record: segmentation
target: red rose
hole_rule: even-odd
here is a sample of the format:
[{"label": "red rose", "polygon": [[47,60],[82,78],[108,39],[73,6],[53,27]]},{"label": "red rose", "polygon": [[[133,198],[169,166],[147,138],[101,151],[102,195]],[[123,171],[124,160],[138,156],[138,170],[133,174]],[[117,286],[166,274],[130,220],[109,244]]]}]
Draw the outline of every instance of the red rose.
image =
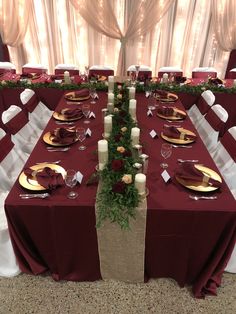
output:
[{"label": "red rose", "polygon": [[125,187],[126,187],[124,182],[120,181],[119,181],[112,186],[112,191],[116,193],[120,193],[120,194],[124,193],[125,189]]},{"label": "red rose", "polygon": [[127,112],[123,110],[120,110],[119,113],[120,116],[123,117],[127,116]]},{"label": "red rose", "polygon": [[121,140],[122,136],[121,134],[116,134],[114,137],[115,141],[118,142]]},{"label": "red rose", "polygon": [[123,170],[124,165],[124,161],[120,159],[115,159],[117,160],[113,160],[111,164],[111,167],[113,171],[119,171]]},{"label": "red rose", "polygon": [[123,153],[123,157],[131,157],[132,156],[132,152],[130,150],[127,150]]}]

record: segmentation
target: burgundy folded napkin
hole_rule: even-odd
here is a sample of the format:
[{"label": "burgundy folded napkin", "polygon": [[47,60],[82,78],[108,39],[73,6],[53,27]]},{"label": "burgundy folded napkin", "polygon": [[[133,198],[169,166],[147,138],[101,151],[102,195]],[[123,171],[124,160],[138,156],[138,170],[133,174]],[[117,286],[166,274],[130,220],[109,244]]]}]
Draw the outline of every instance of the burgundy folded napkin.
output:
[{"label": "burgundy folded napkin", "polygon": [[24,171],[25,175],[29,178],[33,178],[35,177],[38,183],[45,188],[48,189],[52,190],[59,186],[64,185],[64,181],[62,176],[61,173],[58,173],[54,170],[48,167],[44,167],[42,171],[36,171],[29,168],[24,169]]},{"label": "burgundy folded napkin", "polygon": [[163,98],[168,96],[169,92],[162,90],[155,90],[154,93],[159,97]]},{"label": "burgundy folded napkin", "polygon": [[61,110],[61,114],[65,116],[65,118],[70,119],[82,117],[83,115],[81,108],[74,108],[70,109],[63,109]]},{"label": "burgundy folded napkin", "polygon": [[170,138],[186,140],[194,140],[196,139],[196,135],[191,134],[187,134],[183,132],[177,128],[173,126],[164,125],[163,130],[163,135],[164,135]]},{"label": "burgundy folded napkin", "polygon": [[158,106],[157,112],[162,115],[166,117],[175,116],[181,118],[185,118],[186,115],[185,114],[178,111],[174,110],[176,108],[172,107],[163,106],[159,107]]},{"label": "burgundy folded napkin", "polygon": [[50,133],[54,136],[52,138],[52,142],[60,144],[72,144],[76,139],[76,132],[73,128],[73,130],[69,130],[65,128],[59,128]]},{"label": "burgundy folded napkin", "polygon": [[175,177],[176,176],[181,179],[198,183],[199,181],[200,185],[204,182],[207,183],[208,183],[209,186],[219,187],[221,186],[221,182],[209,177],[205,174],[196,168],[193,163],[189,162],[183,162],[185,163],[181,163],[175,173]]},{"label": "burgundy folded napkin", "polygon": [[89,90],[90,89],[84,88],[80,90],[75,92],[74,95],[74,97],[78,98],[87,97],[89,96]]},{"label": "burgundy folded napkin", "polygon": [[208,83],[215,85],[219,85],[223,84],[223,81],[221,79],[217,78],[209,78]]},{"label": "burgundy folded napkin", "polygon": [[175,76],[174,81],[178,84],[183,83],[188,79],[185,77],[179,76]]}]

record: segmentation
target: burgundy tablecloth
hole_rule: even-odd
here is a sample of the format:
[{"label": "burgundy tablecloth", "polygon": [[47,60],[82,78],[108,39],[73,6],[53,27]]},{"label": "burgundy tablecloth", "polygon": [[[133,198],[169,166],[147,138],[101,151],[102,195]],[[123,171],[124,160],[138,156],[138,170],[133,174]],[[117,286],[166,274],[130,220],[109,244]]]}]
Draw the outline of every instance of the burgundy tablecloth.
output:
[{"label": "burgundy tablecloth", "polygon": [[[214,193],[218,196],[218,201],[195,201],[188,198],[190,191],[176,182],[174,178],[171,183],[165,184],[160,175],[161,171],[160,164],[162,160],[160,153],[160,147],[163,142],[162,138],[152,139],[148,133],[153,129],[160,135],[163,125],[166,121],[159,118],[155,115],[151,117],[146,116],[148,100],[141,94],[137,94],[137,116],[141,130],[141,140],[150,158],[147,179],[147,186],[149,190],[147,220],[145,263],[145,272],[146,278],[170,277],[176,280],[180,286],[192,284],[194,296],[201,297],[208,293],[215,293],[216,286],[220,284],[221,276],[235,243],[236,231],[236,218],[235,201],[224,182],[220,190]],[[39,274],[49,270],[55,280],[59,279],[84,281],[101,279],[99,261],[95,223],[94,205],[97,186],[86,186],[85,183],[94,170],[97,163],[96,150],[98,141],[101,137],[103,129],[101,108],[107,103],[107,93],[99,93],[99,100],[96,105],[91,105],[91,110],[95,112],[97,118],[88,125],[92,131],[92,137],[86,139],[84,143],[88,148],[84,151],[78,151],[78,143],[73,144],[68,152],[49,153],[45,148],[45,143],[40,139],[25,166],[31,166],[36,162],[61,159],[61,166],[66,169],[73,168],[82,172],[85,176],[81,186],[75,187],[80,196],[75,200],[67,200],[68,187],[61,187],[53,191],[50,199],[38,200],[21,200],[18,195],[25,190],[16,182],[7,198],[5,207],[12,241],[19,265],[22,271],[31,274]],[[199,137],[191,149],[181,148],[173,148],[173,152],[168,161],[169,165],[168,171],[172,177],[177,164],[177,158],[196,159],[213,169],[217,170],[202,141]],[[196,131],[187,117],[182,125],[188,129]],[[45,131],[51,130],[58,126],[51,119]],[[57,109],[68,107],[62,97]],[[182,108],[182,104],[178,101],[175,106]],[[77,125],[83,125],[83,119],[78,121]]]}]

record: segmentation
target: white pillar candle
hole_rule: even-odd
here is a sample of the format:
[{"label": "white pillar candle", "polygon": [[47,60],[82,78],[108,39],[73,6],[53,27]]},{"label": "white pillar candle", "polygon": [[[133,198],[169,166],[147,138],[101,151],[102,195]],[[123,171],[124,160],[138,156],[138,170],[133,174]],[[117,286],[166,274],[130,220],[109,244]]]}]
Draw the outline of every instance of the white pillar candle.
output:
[{"label": "white pillar candle", "polygon": [[131,129],[131,138],[132,146],[139,144],[140,130],[139,128],[135,127]]},{"label": "white pillar candle", "polygon": [[137,120],[136,117],[136,107],[137,101],[134,99],[130,99],[129,102],[129,112],[133,120],[135,121]]},{"label": "white pillar candle", "polygon": [[113,103],[114,105],[114,93],[110,92],[108,94],[108,103]]},{"label": "white pillar candle", "polygon": [[109,137],[112,130],[112,115],[108,115],[104,117],[104,137],[107,138]]},{"label": "white pillar candle", "polygon": [[135,87],[130,87],[129,90],[129,99],[135,99],[135,89],[136,91]]},{"label": "white pillar candle", "polygon": [[108,76],[108,90],[109,94],[111,92],[113,92],[114,88],[114,76]]},{"label": "white pillar candle", "polygon": [[141,173],[137,173],[135,176],[135,186],[137,189],[139,194],[141,195],[145,195],[146,191],[146,175],[145,175]]},{"label": "white pillar candle", "polygon": [[70,76],[68,71],[65,71],[64,74],[64,83],[69,84],[71,83]]},{"label": "white pillar candle", "polygon": [[165,83],[169,82],[168,81],[168,74],[166,73],[164,73],[162,78],[162,82]]},{"label": "white pillar candle", "polygon": [[104,167],[108,161],[108,144],[107,140],[99,140],[98,143],[98,158],[99,166],[99,170],[103,170]]},{"label": "white pillar candle", "polygon": [[107,104],[107,108],[109,112],[109,113],[113,113],[114,111],[114,103],[109,103]]},{"label": "white pillar candle", "polygon": [[234,88],[236,85],[236,79],[234,79],[233,84]]}]

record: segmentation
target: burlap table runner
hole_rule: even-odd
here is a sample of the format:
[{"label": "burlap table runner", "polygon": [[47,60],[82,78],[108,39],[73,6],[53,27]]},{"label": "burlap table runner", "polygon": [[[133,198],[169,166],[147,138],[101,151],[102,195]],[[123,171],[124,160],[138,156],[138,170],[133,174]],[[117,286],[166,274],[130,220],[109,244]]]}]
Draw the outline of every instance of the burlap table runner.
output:
[{"label": "burlap table runner", "polygon": [[[144,282],[144,269],[145,247],[146,224],[147,204],[146,198],[144,198],[136,210],[136,219],[130,219],[130,230],[122,230],[120,226],[116,223],[111,223],[110,221],[106,220],[101,227],[97,229],[98,246],[100,263],[100,270],[103,279],[114,279],[126,282]],[[95,203],[95,209],[97,214],[97,207]]]}]

